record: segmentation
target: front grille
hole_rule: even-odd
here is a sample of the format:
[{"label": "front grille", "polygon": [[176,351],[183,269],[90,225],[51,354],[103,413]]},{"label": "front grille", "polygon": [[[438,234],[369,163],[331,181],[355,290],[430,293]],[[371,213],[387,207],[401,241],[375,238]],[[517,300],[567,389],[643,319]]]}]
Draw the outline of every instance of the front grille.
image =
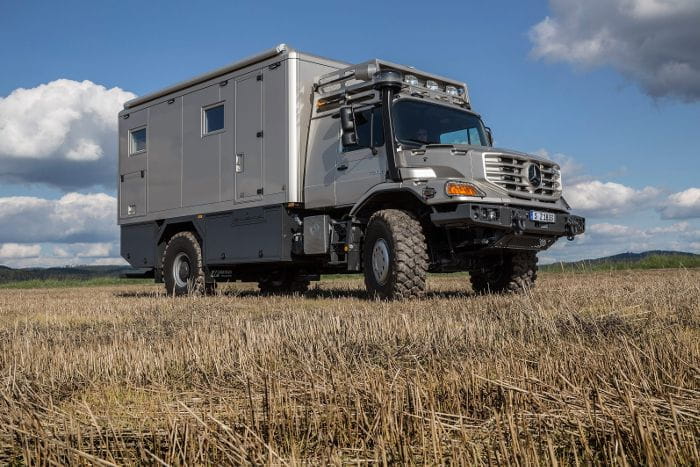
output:
[{"label": "front grille", "polygon": [[[520,155],[486,153],[484,157],[484,165],[486,180],[499,187],[506,190],[511,196],[524,199],[535,199],[543,201],[557,201],[561,195],[561,176],[559,167],[554,163],[546,162]],[[541,182],[538,186],[531,183],[528,176],[528,170],[531,165],[536,165],[541,170]]]}]

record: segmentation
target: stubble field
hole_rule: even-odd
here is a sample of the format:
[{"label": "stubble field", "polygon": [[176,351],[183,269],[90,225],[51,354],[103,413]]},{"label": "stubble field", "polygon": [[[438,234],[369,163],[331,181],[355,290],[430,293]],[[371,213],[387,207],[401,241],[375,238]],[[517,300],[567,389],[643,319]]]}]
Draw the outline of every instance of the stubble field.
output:
[{"label": "stubble field", "polygon": [[366,300],[360,280],[326,280],[304,297],[259,297],[250,285],[233,285],[214,297],[173,299],[162,294],[160,286],[143,285],[85,288],[0,290],[0,464],[164,464],[435,463],[528,465],[553,463],[700,464],[700,270],[542,274],[537,288],[523,296],[472,296],[466,276],[434,276],[429,280],[430,294],[425,300],[389,303]]}]

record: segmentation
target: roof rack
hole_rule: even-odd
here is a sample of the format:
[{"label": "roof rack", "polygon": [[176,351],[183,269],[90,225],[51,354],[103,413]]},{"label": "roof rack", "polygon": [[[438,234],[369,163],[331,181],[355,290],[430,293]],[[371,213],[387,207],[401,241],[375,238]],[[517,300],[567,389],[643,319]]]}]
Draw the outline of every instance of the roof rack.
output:
[{"label": "roof rack", "polygon": [[465,107],[470,108],[468,89],[466,83],[425,72],[409,67],[378,59],[374,59],[326,74],[318,78],[315,84],[315,90],[324,101],[329,102],[343,100],[343,95],[348,96],[372,86],[379,77],[381,72],[390,71],[400,72],[404,87],[409,87],[412,94],[430,95]]}]

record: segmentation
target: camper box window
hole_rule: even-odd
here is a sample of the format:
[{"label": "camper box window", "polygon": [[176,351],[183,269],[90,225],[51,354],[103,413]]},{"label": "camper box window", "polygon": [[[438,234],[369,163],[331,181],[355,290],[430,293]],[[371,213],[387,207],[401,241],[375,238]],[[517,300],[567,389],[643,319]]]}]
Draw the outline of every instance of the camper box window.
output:
[{"label": "camper box window", "polygon": [[204,113],[203,118],[203,135],[207,135],[224,130],[224,104],[216,104],[216,105],[203,109]]},{"label": "camper box window", "polygon": [[146,151],[147,137],[147,132],[145,127],[137,129],[130,130],[129,149],[129,154],[133,155],[144,152]]}]

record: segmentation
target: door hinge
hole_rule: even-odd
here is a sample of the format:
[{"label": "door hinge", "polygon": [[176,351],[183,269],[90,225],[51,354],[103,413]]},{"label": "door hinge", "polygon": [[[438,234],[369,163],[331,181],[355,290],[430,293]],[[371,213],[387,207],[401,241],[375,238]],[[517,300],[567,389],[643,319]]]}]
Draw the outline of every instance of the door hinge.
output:
[{"label": "door hinge", "polygon": [[264,192],[263,188],[259,188],[258,190],[257,188],[257,195],[263,195],[263,190]]},{"label": "door hinge", "polygon": [[256,77],[256,80],[259,81],[263,81],[263,76],[262,74],[258,74]]},{"label": "door hinge", "polygon": [[262,130],[258,132],[257,131],[256,135],[258,138],[262,138],[263,136],[263,132]]}]

